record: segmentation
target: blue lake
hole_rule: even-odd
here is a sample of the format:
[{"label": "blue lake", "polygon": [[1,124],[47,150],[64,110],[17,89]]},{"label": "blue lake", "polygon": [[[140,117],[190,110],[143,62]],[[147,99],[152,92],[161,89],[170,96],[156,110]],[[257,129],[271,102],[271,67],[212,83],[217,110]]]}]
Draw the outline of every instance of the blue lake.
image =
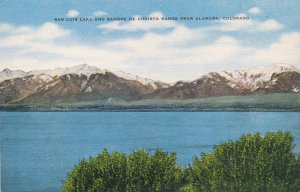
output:
[{"label": "blue lake", "polygon": [[191,161],[193,156],[212,151],[214,145],[233,139],[239,138],[242,134],[260,132],[264,134],[269,131],[284,130],[290,131],[294,134],[296,147],[295,151],[300,153],[300,113],[294,112],[0,112],[1,144],[1,183],[3,192],[50,192],[59,191],[62,186],[67,174],[80,159],[94,155],[106,148],[110,151],[121,151],[127,153],[143,148],[151,152],[159,148],[171,152],[176,152],[178,156],[178,162],[185,167]]}]

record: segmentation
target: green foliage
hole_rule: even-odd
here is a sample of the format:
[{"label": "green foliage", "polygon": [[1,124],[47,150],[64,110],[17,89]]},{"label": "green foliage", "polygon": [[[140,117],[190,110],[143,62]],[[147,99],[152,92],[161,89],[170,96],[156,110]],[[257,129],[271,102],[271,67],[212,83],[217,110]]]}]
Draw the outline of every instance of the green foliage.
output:
[{"label": "green foliage", "polygon": [[127,171],[128,169],[128,182],[127,191],[175,191],[179,184],[181,173],[181,169],[176,163],[176,154],[174,153],[168,154],[159,150],[155,152],[151,157],[146,151],[141,150],[131,154],[128,158]]},{"label": "green foliage", "polygon": [[300,191],[300,155],[292,152],[293,148],[293,136],[289,133],[280,131],[275,133],[269,133],[264,136],[259,134],[251,135],[253,134],[244,135],[238,140],[234,142],[230,140],[223,144],[216,146],[214,151],[209,154],[204,154],[200,157],[195,157],[191,165],[184,169],[176,164],[176,153],[168,153],[158,150],[153,155],[143,150],[139,150],[128,155],[116,152],[111,154],[106,150],[97,156],[82,161],[70,172],[62,190],[64,192],[99,192],[103,191],[108,192],[140,192],[138,191],[152,192],[161,191],[166,192],[177,191],[181,192],[214,191],[250,191],[278,191],[282,192],[287,191]]},{"label": "green foliage", "polygon": [[197,191],[281,191],[296,191],[300,189],[299,182],[300,175],[299,172],[299,158],[292,152],[293,146],[293,138],[290,133],[282,132],[275,133],[269,133],[264,136],[258,134],[252,135],[250,134],[242,136],[237,142],[229,141],[216,147],[213,153],[203,155],[202,158],[195,158],[192,165],[188,168],[190,173],[189,176],[189,180]]},{"label": "green foliage", "polygon": [[82,160],[74,169],[69,175],[65,183],[64,187],[62,191],[75,192],[88,192],[109,191],[113,192],[114,191],[121,191],[118,189],[125,189],[126,185],[126,163],[127,159],[125,155],[121,153],[116,152],[116,153],[109,154],[107,150],[104,150],[102,153],[95,157],[92,157],[88,160]]},{"label": "green foliage", "polygon": [[180,183],[182,170],[176,163],[176,154],[173,153],[169,154],[158,150],[152,155],[143,150],[141,150],[134,152],[128,156],[121,153],[113,153],[110,155],[105,149],[101,154],[88,160],[82,160],[69,175],[62,190],[64,192],[98,192],[100,191],[111,192],[148,191],[176,191]]}]

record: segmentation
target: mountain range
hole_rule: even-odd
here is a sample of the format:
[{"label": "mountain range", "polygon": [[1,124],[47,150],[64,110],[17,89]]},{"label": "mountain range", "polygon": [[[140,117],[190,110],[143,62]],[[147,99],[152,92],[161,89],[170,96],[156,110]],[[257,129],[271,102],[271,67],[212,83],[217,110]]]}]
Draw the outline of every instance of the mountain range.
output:
[{"label": "mountain range", "polygon": [[247,69],[235,70],[230,70],[218,72],[212,72],[204,75],[192,81],[179,81],[175,83],[167,83],[137,76],[119,71],[113,72],[84,64],[79,66],[64,68],[59,68],[52,70],[39,70],[24,72],[26,71],[5,69],[0,72],[0,104],[32,104],[43,103],[76,102],[89,101],[118,99],[128,101],[132,101],[150,99],[173,99],[180,100],[233,95],[251,95],[277,93],[299,93],[300,87],[300,70],[294,66],[286,64],[275,64],[266,66]]}]

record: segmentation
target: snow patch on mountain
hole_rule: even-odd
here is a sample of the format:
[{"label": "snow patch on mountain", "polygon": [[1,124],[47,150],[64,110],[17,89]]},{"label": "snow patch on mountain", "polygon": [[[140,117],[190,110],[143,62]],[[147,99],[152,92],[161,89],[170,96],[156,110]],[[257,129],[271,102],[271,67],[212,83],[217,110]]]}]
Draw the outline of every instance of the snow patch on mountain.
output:
[{"label": "snow patch on mountain", "polygon": [[39,74],[41,75],[36,75],[30,78],[30,80],[34,80],[38,81],[49,82],[53,80],[53,77],[49,75],[43,74]]},{"label": "snow patch on mountain", "polygon": [[299,93],[299,88],[295,87],[297,88],[293,88],[293,92],[295,93]]},{"label": "snow patch on mountain", "polygon": [[86,88],[85,93],[91,93],[92,92],[92,88],[90,86]]},{"label": "snow patch on mountain", "polygon": [[87,80],[86,80],[82,82],[81,87],[81,91],[85,88],[87,84]]},{"label": "snow patch on mountain", "polygon": [[41,90],[47,90],[52,87],[53,87],[59,83],[59,81],[55,81],[51,82],[50,84],[48,84],[41,88]]},{"label": "snow patch on mountain", "polygon": [[141,77],[135,75],[129,74],[131,73],[126,73],[122,71],[113,71],[113,75],[114,74],[119,77],[127,80],[132,80],[137,81],[143,84],[144,85],[148,86],[149,85],[153,87],[155,89],[157,89],[157,83],[161,84],[164,88],[167,87],[168,87],[168,85],[164,83],[150,79]]}]

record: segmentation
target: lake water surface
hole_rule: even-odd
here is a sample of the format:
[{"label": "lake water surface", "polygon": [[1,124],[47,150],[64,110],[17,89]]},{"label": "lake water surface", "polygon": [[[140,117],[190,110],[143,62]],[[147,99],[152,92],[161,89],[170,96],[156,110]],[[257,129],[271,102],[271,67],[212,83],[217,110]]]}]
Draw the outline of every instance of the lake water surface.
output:
[{"label": "lake water surface", "polygon": [[290,131],[294,134],[296,147],[295,151],[300,153],[300,113],[294,112],[0,112],[1,144],[1,182],[3,192],[51,192],[59,191],[62,186],[67,174],[80,159],[95,155],[106,148],[110,151],[119,151],[127,153],[143,148],[151,152],[159,148],[171,152],[176,152],[178,156],[178,162],[185,167],[191,161],[193,156],[212,151],[214,145],[233,139],[239,138],[242,134],[260,132],[264,134],[269,131],[284,130]]}]

